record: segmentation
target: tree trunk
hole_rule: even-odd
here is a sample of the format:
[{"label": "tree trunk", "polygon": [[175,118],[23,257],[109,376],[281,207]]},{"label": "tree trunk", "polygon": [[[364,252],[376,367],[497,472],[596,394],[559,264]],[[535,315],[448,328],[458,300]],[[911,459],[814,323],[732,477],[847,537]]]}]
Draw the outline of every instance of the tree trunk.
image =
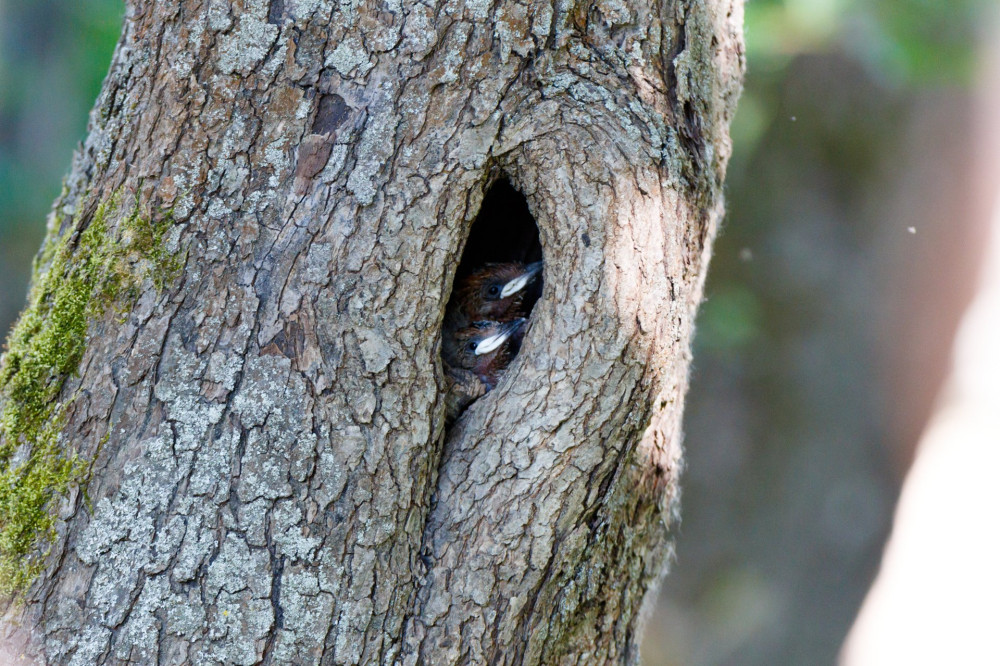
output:
[{"label": "tree trunk", "polygon": [[[438,3],[224,0],[147,3],[133,1],[84,145],[52,215],[27,309],[12,335],[4,361],[2,449],[5,456],[4,585],[21,596],[6,615],[5,654],[56,664],[636,663],[643,604],[665,568],[678,493],[680,426],[693,320],[722,203],[722,181],[730,147],[728,127],[743,73],[740,0]],[[502,176],[524,194],[538,227],[545,260],[544,289],[519,355],[497,388],[476,403],[446,432],[439,330],[458,261],[486,190]]]}]

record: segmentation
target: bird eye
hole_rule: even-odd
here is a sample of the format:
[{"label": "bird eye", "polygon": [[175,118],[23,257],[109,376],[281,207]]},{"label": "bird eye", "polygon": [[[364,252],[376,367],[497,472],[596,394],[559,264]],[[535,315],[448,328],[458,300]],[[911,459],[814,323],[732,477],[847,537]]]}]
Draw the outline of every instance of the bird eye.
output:
[{"label": "bird eye", "polygon": [[488,289],[488,294],[491,296],[496,296],[500,294],[500,287],[497,285],[493,285]]},{"label": "bird eye", "polygon": [[470,342],[469,342],[467,346],[469,351],[475,351],[478,345],[478,343],[474,341]]}]

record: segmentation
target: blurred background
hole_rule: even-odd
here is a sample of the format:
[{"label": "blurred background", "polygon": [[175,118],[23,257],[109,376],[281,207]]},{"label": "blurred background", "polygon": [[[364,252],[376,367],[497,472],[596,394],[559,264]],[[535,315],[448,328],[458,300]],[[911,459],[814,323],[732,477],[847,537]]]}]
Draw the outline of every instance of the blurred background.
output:
[{"label": "blurred background", "polygon": [[[683,521],[677,533],[677,557],[648,622],[642,656],[649,666],[833,664],[878,570],[900,489],[949,368],[955,329],[973,294],[997,186],[998,70],[991,70],[991,44],[999,38],[993,2],[971,0],[750,0],[745,8],[749,73],[733,128],[734,152],[728,175],[728,217],[718,241],[697,332],[686,428]],[[113,52],[123,11],[120,0],[0,0],[0,331],[5,333],[24,304],[31,259],[40,244],[49,207],[57,195]]]}]

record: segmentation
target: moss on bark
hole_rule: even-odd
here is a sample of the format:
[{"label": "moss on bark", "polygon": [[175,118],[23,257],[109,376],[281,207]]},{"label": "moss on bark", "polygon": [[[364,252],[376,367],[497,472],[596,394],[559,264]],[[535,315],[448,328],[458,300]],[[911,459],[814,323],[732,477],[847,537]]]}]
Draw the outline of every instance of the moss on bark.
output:
[{"label": "moss on bark", "polygon": [[142,215],[138,202],[123,212],[121,191],[100,204],[84,229],[75,223],[60,238],[58,224],[51,229],[39,258],[27,306],[9,336],[0,364],[0,595],[6,596],[23,590],[39,572],[55,532],[55,500],[85,480],[87,465],[77,456],[78,447],[60,436],[66,412],[74,397],[63,392],[67,379],[76,373],[87,347],[89,325],[113,307],[122,312],[136,299],[147,281],[159,290],[179,271],[180,259],[165,251],[163,239],[172,222],[169,214],[156,222]]}]

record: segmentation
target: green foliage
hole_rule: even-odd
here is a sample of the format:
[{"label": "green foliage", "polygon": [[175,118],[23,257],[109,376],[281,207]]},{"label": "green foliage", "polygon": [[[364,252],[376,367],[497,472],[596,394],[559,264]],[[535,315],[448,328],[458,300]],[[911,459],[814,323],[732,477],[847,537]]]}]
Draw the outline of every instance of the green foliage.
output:
[{"label": "green foliage", "polygon": [[136,299],[146,279],[159,289],[178,272],[181,260],[165,251],[162,240],[172,221],[169,215],[155,223],[141,216],[138,203],[116,225],[118,235],[111,235],[111,220],[121,212],[121,192],[102,204],[82,231],[74,225],[60,238],[55,225],[39,259],[29,303],[9,337],[0,368],[0,592],[5,596],[24,588],[38,572],[44,558],[44,549],[54,536],[53,500],[66,493],[72,484],[82,482],[86,467],[60,434],[72,396],[62,395],[67,379],[76,373],[86,349],[88,325],[112,307],[123,309]]},{"label": "green foliage", "polygon": [[717,353],[727,350],[743,348],[757,341],[761,334],[761,305],[752,291],[742,286],[734,285],[715,294],[703,303],[699,316],[697,344],[707,351]]},{"label": "green foliage", "polygon": [[758,67],[767,72],[780,71],[793,57],[807,53],[837,51],[857,59],[892,85],[918,85],[930,82],[969,82],[975,60],[976,29],[994,5],[986,0],[874,0],[750,0],[745,9],[745,28],[751,71]]},{"label": "green foliage", "polygon": [[[122,0],[32,0],[28,2],[0,3],[0,91],[0,123],[4,129],[0,138],[0,243],[10,243],[12,238],[31,232],[57,194],[74,146],[84,137],[88,112],[97,96],[122,26],[124,7]],[[35,236],[30,244],[37,245],[39,236]]]},{"label": "green foliage", "polygon": [[976,32],[986,12],[993,5],[985,0],[908,0],[904,2],[897,0],[876,3],[868,8],[867,15],[874,34],[881,38],[880,58],[886,68],[892,71],[897,78],[907,81],[969,81],[974,72]]}]

